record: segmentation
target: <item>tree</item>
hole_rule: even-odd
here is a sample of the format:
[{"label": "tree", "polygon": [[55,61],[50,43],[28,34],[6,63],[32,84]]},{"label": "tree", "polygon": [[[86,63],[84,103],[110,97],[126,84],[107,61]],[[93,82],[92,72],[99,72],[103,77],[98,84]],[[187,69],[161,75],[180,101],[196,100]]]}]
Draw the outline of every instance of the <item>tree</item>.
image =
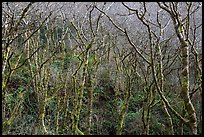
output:
[{"label": "tree", "polygon": [[4,2],[2,10],[2,96],[3,134],[62,134],[83,135],[102,134],[117,135],[136,134],[155,135],[162,134],[166,135],[175,134],[200,134],[202,129],[201,93],[202,73],[201,67],[202,63],[201,40],[202,21],[201,4],[197,2],[160,2],[154,3],[142,2],[138,3],[110,2],[98,3],[94,2],[78,3],[56,3],[48,2],[44,3],[38,2],[17,3]]},{"label": "tree", "polygon": [[181,58],[181,65],[182,63],[181,72],[181,86],[182,86],[180,94],[183,99],[185,107],[189,115],[189,120],[187,123],[191,130],[192,134],[197,134],[197,120],[195,110],[189,95],[189,48],[190,42],[189,44],[190,38],[189,40],[190,15],[192,12],[192,3],[185,3],[187,7],[187,12],[184,18],[181,17],[181,13],[177,10],[180,3],[174,2],[176,3],[169,3],[168,5],[164,3],[158,3],[159,6],[164,10],[169,13],[173,22],[175,31],[180,42]]}]

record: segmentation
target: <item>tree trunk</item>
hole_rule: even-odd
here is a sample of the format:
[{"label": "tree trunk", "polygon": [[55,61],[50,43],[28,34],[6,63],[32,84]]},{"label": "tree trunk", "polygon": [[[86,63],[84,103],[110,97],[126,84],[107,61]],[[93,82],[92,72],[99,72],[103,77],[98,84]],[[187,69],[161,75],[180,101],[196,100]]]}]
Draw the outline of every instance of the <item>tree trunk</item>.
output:
[{"label": "tree trunk", "polygon": [[[164,134],[169,135],[173,135],[174,133],[173,124],[172,119],[170,115],[166,105],[164,101],[162,100],[163,109],[165,117],[166,122],[165,125],[166,126],[165,131],[166,133]],[[159,42],[157,45],[159,56],[158,54],[159,61],[159,65],[158,63],[159,69],[159,79],[158,77],[159,81],[160,87],[161,92],[164,92],[164,81],[163,68],[162,57],[162,53],[161,48]]]},{"label": "tree trunk", "polygon": [[119,112],[119,114],[117,124],[116,131],[116,135],[121,135],[122,133],[122,131],[126,115],[128,108],[129,98],[130,100],[131,85],[130,80],[131,82],[129,75],[128,78],[126,85],[126,92],[124,101]]},{"label": "tree trunk", "polygon": [[189,50],[187,42],[184,41],[184,39],[180,39],[181,45],[181,61],[182,65],[181,69],[181,80],[182,85],[180,94],[182,99],[183,99],[185,107],[189,116],[189,123],[188,123],[191,130],[192,134],[197,134],[197,120],[195,110],[193,105],[190,99],[189,92],[189,53],[188,49]]}]

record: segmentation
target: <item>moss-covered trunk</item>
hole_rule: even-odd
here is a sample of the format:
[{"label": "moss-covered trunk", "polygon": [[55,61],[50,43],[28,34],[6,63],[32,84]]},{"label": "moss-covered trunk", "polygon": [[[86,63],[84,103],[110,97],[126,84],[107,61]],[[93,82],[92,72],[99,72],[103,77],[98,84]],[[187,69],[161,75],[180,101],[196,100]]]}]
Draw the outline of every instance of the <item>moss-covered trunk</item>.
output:
[{"label": "moss-covered trunk", "polygon": [[188,120],[183,120],[189,127],[191,131],[192,134],[197,134],[197,119],[194,106],[193,105],[189,95],[189,49],[190,43],[189,34],[187,33],[190,29],[190,14],[192,3],[191,3],[187,5],[186,16],[187,17],[182,19],[180,12],[177,9],[177,3],[172,3],[174,2],[170,3],[169,4],[170,7],[164,5],[160,3],[158,3],[159,7],[168,12],[173,22],[174,28],[178,39],[181,45],[180,44],[181,62],[181,90],[180,95],[183,100],[186,111],[187,109],[188,116]]},{"label": "moss-covered trunk", "polygon": [[93,87],[94,89],[93,84],[94,84],[93,81],[91,74],[89,74],[87,84],[87,90],[89,98],[88,103],[88,123],[87,127],[88,125],[87,130],[87,131],[88,136],[91,132],[92,117],[93,105]]},{"label": "moss-covered trunk", "polygon": [[146,91],[147,95],[146,99],[147,101],[144,107],[143,108],[142,116],[143,128],[144,128],[143,130],[143,134],[145,135],[149,135],[150,127],[151,109],[152,110],[151,106],[154,100],[153,89],[149,88],[145,88],[144,91],[146,90],[148,91]]},{"label": "moss-covered trunk", "polygon": [[188,126],[190,127],[192,134],[197,134],[197,119],[194,107],[190,98],[189,93],[189,50],[188,46],[189,47],[186,41],[183,40],[185,39],[180,39],[181,45],[181,77],[181,83],[182,85],[180,94],[182,99],[183,99],[184,104],[186,109],[189,116],[189,121]]},{"label": "moss-covered trunk", "polygon": [[45,103],[43,99],[39,102],[39,128],[43,130],[43,132],[47,134],[48,133],[46,128],[44,120],[45,116]]},{"label": "moss-covered trunk", "polygon": [[42,131],[46,134],[48,134],[48,132],[45,125],[45,109],[46,105],[47,93],[47,88],[46,88],[48,84],[48,78],[46,74],[48,73],[49,74],[47,71],[47,69],[46,71],[44,66],[42,71],[44,74],[44,78],[42,78],[41,72],[40,74],[38,86],[38,97],[39,103],[38,101],[39,105],[38,103],[39,107],[39,128],[43,130]]},{"label": "moss-covered trunk", "polygon": [[125,98],[119,111],[119,114],[116,127],[116,135],[120,135],[122,134],[122,130],[124,125],[125,118],[128,110],[128,105],[131,93],[131,83],[130,76],[128,76],[128,78],[126,82],[126,87]]},{"label": "moss-covered trunk", "polygon": [[[166,125],[165,131],[166,133],[164,134],[169,135],[173,135],[174,133],[173,124],[172,119],[169,113],[169,110],[168,110],[166,105],[164,101],[162,99],[162,103],[165,119],[165,127]],[[158,63],[159,69],[159,79],[158,77],[161,92],[164,92],[164,81],[163,68],[163,64],[162,59],[163,57],[160,45],[158,42],[157,47],[158,51],[159,55],[158,53],[159,65]]]},{"label": "moss-covered trunk", "polygon": [[[78,90],[76,87],[76,75],[78,71],[78,68],[73,75],[74,89],[74,101],[73,106],[74,106],[73,110],[71,114],[72,124],[72,133],[75,135],[83,135],[84,133],[79,130],[78,125],[80,113],[82,105],[83,93],[85,88],[85,84],[87,75],[88,64],[89,50],[91,47],[91,45],[92,44],[88,45],[85,52],[83,57],[82,68],[82,73],[83,71],[82,78],[82,84],[81,82],[80,87]],[[80,68],[81,64],[79,67]]]}]

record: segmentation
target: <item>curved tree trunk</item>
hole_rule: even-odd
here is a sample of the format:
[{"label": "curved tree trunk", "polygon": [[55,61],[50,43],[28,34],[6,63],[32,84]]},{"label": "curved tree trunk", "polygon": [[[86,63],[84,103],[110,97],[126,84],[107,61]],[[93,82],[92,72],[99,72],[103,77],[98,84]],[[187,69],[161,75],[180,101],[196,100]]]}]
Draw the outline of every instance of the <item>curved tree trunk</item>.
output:
[{"label": "curved tree trunk", "polygon": [[[173,22],[174,28],[180,43],[181,59],[181,90],[180,94],[183,101],[188,114],[188,119],[189,121],[187,123],[189,127],[191,130],[192,134],[197,134],[197,119],[194,106],[193,105],[189,95],[189,40],[188,36],[185,32],[184,30],[188,31],[190,29],[189,26],[189,17],[186,19],[187,21],[181,18],[180,14],[178,10],[176,10],[178,5],[177,4],[172,2],[173,3],[170,3],[168,7],[165,6],[160,3],[158,3],[159,7],[168,12]],[[189,15],[190,14],[191,4],[190,5],[189,3],[187,13],[185,14]]]},{"label": "curved tree trunk", "polygon": [[197,120],[195,110],[190,98],[189,93],[189,54],[187,41],[186,43],[183,38],[182,40],[181,38],[181,59],[182,67],[181,76],[182,82],[181,80],[182,86],[180,94],[184,102],[185,107],[189,116],[189,123],[188,123],[191,130],[192,134],[197,134]]},{"label": "curved tree trunk", "polygon": [[121,109],[120,109],[118,118],[117,123],[116,131],[116,135],[120,135],[122,134],[122,130],[124,125],[124,123],[126,116],[128,108],[130,96],[131,94],[131,81],[130,76],[126,76],[129,78],[127,78],[126,87],[125,98],[123,103],[122,104]]},{"label": "curved tree trunk", "polygon": [[[162,99],[162,103],[165,117],[166,122],[165,124],[166,128],[165,131],[166,133],[164,134],[169,135],[173,135],[174,133],[173,124],[172,119],[170,115],[166,105],[164,101]],[[159,69],[159,80],[161,91],[162,92],[164,92],[164,81],[163,68],[162,57],[162,53],[161,49],[160,44],[157,44],[158,51],[159,55],[158,54],[159,61],[159,65],[158,63]]]}]

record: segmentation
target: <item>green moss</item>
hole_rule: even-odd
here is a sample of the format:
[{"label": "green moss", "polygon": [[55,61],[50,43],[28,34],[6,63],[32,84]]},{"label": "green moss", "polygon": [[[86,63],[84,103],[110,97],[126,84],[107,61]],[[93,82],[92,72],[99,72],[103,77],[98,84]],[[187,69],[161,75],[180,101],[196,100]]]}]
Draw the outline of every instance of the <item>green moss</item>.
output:
[{"label": "green moss", "polygon": [[189,81],[187,77],[184,77],[183,81],[182,79],[182,88],[186,88],[187,89],[189,85]]}]

